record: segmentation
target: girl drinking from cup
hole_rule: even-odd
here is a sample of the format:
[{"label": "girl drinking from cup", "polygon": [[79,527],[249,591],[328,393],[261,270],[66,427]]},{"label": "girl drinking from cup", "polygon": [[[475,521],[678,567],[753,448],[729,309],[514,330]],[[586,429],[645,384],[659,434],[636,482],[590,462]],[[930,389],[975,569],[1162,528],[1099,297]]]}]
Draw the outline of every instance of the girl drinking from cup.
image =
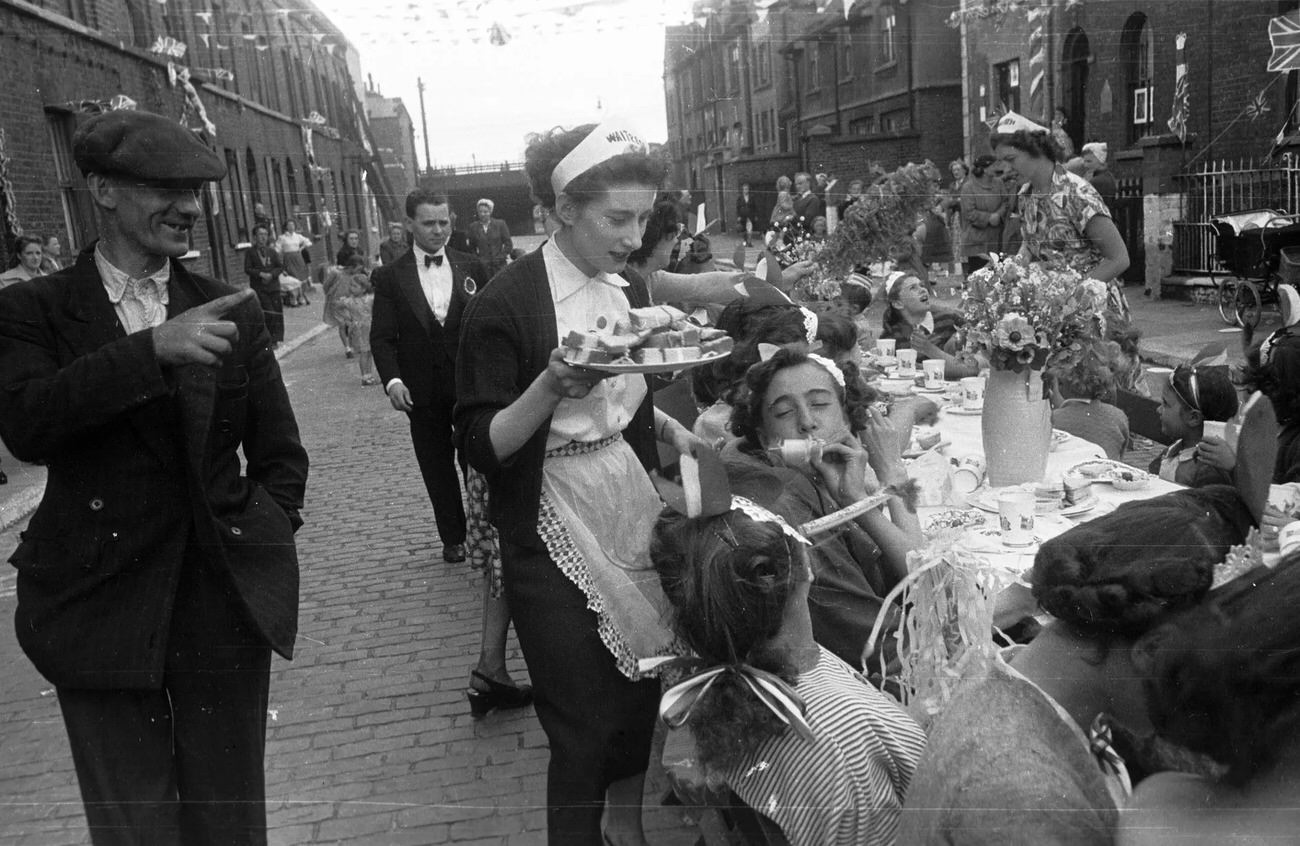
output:
[{"label": "girl drinking from cup", "polygon": [[1150,472],[1163,478],[1192,488],[1213,484],[1231,484],[1236,458],[1224,439],[1217,437],[1205,438],[1205,421],[1228,421],[1237,413],[1238,399],[1226,365],[1180,365],[1171,374],[1161,393],[1161,402],[1158,411],[1162,433],[1172,440],[1170,446],[1150,464]]}]

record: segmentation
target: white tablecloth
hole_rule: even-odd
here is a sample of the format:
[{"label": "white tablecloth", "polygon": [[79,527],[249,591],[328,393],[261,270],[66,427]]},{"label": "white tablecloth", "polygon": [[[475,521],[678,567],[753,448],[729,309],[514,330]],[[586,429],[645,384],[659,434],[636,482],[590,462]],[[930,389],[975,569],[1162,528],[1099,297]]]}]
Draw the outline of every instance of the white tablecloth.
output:
[{"label": "white tablecloth", "polygon": [[[1149,498],[1179,489],[1179,485],[1152,477],[1148,486],[1140,490],[1120,491],[1109,484],[1095,483],[1091,487],[1097,496],[1097,507],[1071,517],[1040,516],[1036,522],[1035,535],[1041,540],[1047,540],[1082,522],[1110,512],[1121,503]],[[937,427],[947,445],[940,448],[941,454],[953,458],[969,455],[983,455],[981,428],[982,416],[957,414],[947,410],[941,410]],[[1013,574],[1022,575],[1032,566],[1038,545],[1017,550],[1004,547],[993,533],[980,534],[978,529],[966,533],[962,542],[988,557],[992,565]],[[1046,475],[1059,477],[1069,468],[1091,459],[1104,458],[1104,452],[1099,446],[1073,436],[1066,436],[1063,442],[1049,454]],[[961,496],[957,495],[954,502],[941,506],[925,506],[917,509],[923,527],[938,513],[962,507]],[[997,528],[997,516],[989,512],[984,528]],[[982,487],[977,495],[987,490]]]}]

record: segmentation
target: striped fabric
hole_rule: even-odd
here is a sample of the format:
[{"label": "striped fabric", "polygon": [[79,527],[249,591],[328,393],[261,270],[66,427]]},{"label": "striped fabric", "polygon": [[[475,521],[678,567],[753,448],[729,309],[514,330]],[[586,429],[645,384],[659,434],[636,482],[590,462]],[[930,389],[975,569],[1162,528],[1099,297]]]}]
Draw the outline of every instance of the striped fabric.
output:
[{"label": "striped fabric", "polygon": [[746,803],[775,822],[792,844],[842,844],[846,846],[894,844],[903,797],[926,741],[923,731],[897,703],[868,683],[845,663],[823,648],[817,666],[800,677],[796,689],[807,705],[807,719],[818,739],[816,744],[808,744],[791,731],[765,742],[742,766],[723,772],[727,783]]}]

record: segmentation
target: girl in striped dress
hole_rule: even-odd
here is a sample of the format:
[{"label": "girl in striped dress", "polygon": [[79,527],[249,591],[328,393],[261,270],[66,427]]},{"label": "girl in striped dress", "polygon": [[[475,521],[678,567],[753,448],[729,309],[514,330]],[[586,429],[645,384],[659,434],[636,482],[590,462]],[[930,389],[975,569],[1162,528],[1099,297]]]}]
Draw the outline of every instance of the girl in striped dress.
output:
[{"label": "girl in striped dress", "polygon": [[712,779],[722,779],[744,802],[777,824],[791,844],[894,844],[903,797],[925,743],[924,732],[903,709],[836,656],[814,641],[808,599],[812,573],[805,550],[808,541],[776,515],[738,496],[725,514],[687,518],[666,510],[655,528],[650,553],[674,613],[674,631],[695,651],[707,669],[666,691],[660,710],[670,727],[688,726],[700,762]]}]

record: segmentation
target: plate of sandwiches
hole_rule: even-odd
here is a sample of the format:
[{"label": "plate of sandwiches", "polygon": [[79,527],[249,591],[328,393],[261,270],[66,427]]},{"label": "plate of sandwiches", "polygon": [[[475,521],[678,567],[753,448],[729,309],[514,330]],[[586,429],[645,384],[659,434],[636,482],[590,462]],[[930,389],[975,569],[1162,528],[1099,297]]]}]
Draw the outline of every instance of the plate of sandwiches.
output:
[{"label": "plate of sandwiches", "polygon": [[586,332],[571,331],[563,340],[566,364],[604,372],[649,374],[677,371],[724,359],[731,354],[734,344],[732,338],[720,329],[699,326],[688,319],[686,314],[670,306],[629,309],[628,318],[617,321],[611,332],[602,327]]}]

